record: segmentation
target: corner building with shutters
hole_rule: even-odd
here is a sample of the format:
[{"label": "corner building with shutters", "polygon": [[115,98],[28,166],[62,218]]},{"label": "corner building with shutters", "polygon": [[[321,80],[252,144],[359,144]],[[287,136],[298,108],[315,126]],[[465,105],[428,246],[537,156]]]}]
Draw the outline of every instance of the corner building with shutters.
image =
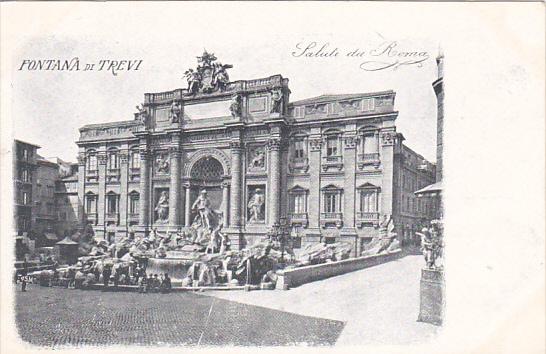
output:
[{"label": "corner building with shutters", "polygon": [[[145,235],[155,228],[161,232],[181,230],[190,226],[196,214],[192,206],[201,190],[206,190],[213,209],[224,217],[223,232],[228,234],[233,248],[240,249],[264,237],[275,222],[284,221],[289,224],[295,247],[322,242],[348,241],[354,245],[353,255],[359,254],[364,244],[379,234],[378,226],[384,215],[392,215],[400,240],[405,241],[409,232],[433,214],[430,205],[420,206],[413,194],[415,190],[434,182],[434,166],[403,144],[404,137],[396,131],[395,121],[398,113],[394,109],[395,93],[391,91],[356,94],[327,95],[291,102],[288,79],[275,75],[261,79],[230,82],[220,89],[193,93],[188,89],[144,94],[144,101],[133,119],[111,123],[86,125],[80,129],[79,148],[78,197],[81,203],[81,221],[93,225],[95,236],[113,242],[121,237]],[[250,206],[256,194],[260,194],[264,202],[257,218]],[[168,212],[160,218],[158,204],[164,207],[168,195]]]}]

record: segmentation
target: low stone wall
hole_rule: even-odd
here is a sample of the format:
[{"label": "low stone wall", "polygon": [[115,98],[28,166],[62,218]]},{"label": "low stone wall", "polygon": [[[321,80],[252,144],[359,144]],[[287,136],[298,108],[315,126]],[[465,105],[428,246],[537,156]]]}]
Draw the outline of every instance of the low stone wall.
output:
[{"label": "low stone wall", "polygon": [[397,250],[392,252],[376,255],[353,258],[335,262],[306,266],[277,272],[278,277],[276,285],[276,289],[288,290],[289,288],[298,286],[307,283],[320,280],[358,270],[370,267],[391,261],[399,258],[403,255],[401,250]]}]

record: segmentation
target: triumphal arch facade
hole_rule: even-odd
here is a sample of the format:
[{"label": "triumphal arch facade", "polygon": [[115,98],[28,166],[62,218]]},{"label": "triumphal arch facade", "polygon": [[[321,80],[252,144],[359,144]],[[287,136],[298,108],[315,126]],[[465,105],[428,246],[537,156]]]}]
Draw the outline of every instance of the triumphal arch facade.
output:
[{"label": "triumphal arch facade", "polygon": [[278,75],[252,80],[229,81],[227,70],[232,66],[221,64],[213,54],[205,52],[198,60],[198,67],[186,71],[187,87],[159,93],[147,93],[131,120],[112,123],[86,125],[80,129],[79,148],[79,197],[82,203],[82,219],[93,226],[96,236],[112,240],[123,236],[148,234],[155,228],[158,232],[179,231],[191,226],[199,212],[197,198],[205,192],[211,210],[222,216],[222,232],[229,235],[232,247],[241,248],[266,235],[274,223],[287,221],[293,234],[302,245],[332,239],[344,239],[354,243],[356,255],[362,242],[375,234],[384,215],[393,215],[394,171],[396,149],[400,149],[402,138],[396,131],[394,123],[398,112],[393,111],[395,93],[391,91],[346,95],[326,95],[291,103],[288,79]]}]

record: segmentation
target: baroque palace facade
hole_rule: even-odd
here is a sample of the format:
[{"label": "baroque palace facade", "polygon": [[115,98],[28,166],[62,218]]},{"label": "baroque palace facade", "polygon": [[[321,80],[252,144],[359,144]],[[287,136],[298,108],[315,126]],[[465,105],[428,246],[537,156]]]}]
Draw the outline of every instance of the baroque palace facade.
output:
[{"label": "baroque palace facade", "polygon": [[192,206],[204,189],[213,209],[223,216],[223,232],[229,235],[233,248],[241,248],[266,235],[276,222],[288,223],[297,246],[319,242],[350,241],[354,246],[354,254],[359,254],[363,244],[379,234],[378,226],[385,215],[392,216],[400,237],[404,237],[407,228],[432,215],[431,206],[411,207],[404,198],[413,198],[412,192],[434,181],[434,166],[403,145],[403,136],[396,132],[394,104],[394,91],[344,95],[326,95],[290,103],[288,80],[279,75],[254,80],[230,82],[226,70],[232,66],[219,64],[214,55],[204,52],[196,70],[187,70],[188,88],[158,93],[147,93],[133,120],[87,125],[80,129],[78,164],[78,198],[82,202],[81,219],[93,226],[96,236],[112,241],[120,237],[149,234],[154,228],[161,232],[182,230],[190,226],[198,211]]}]

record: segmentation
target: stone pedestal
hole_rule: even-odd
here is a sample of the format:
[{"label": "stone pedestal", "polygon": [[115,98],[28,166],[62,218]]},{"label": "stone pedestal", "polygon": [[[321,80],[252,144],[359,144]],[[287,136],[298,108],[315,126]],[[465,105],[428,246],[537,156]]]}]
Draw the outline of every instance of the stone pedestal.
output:
[{"label": "stone pedestal", "polygon": [[441,325],[443,319],[445,288],[443,270],[427,269],[422,269],[420,285],[420,308],[418,321]]}]

